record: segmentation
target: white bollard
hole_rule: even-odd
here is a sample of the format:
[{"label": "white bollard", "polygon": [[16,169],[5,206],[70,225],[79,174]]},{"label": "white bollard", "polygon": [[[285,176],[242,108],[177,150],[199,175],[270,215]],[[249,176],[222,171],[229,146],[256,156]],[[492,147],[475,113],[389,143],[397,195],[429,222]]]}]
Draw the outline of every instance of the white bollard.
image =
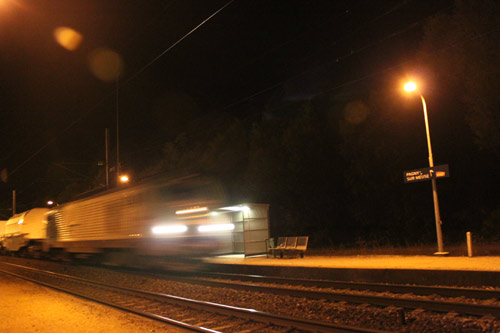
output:
[{"label": "white bollard", "polygon": [[472,255],[472,245],[471,236],[471,232],[467,232],[466,235],[467,240],[467,244],[468,256],[471,257],[472,257],[473,253]]}]

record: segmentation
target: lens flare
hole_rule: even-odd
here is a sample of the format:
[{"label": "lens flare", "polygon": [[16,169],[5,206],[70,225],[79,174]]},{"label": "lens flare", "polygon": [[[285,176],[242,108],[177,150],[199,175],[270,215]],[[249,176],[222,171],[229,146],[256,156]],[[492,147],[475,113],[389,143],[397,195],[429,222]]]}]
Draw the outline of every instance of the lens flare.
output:
[{"label": "lens flare", "polygon": [[74,51],[78,48],[82,41],[83,37],[80,33],[68,27],[59,27],[54,30],[53,34],[56,42],[64,48],[70,51]]},{"label": "lens flare", "polygon": [[93,51],[90,55],[88,59],[90,70],[97,78],[103,81],[109,82],[116,81],[119,77],[123,70],[123,62],[121,56],[117,53],[109,49],[101,48]]}]

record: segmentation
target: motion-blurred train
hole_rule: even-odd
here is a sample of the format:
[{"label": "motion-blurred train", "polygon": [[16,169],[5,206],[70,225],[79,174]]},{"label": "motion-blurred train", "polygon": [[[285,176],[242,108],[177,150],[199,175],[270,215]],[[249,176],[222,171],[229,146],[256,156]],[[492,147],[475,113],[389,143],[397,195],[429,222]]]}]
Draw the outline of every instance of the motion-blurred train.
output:
[{"label": "motion-blurred train", "polygon": [[89,258],[112,264],[134,266],[168,266],[196,262],[198,258],[222,251],[224,245],[231,241],[231,234],[234,227],[228,214],[224,214],[224,194],[220,187],[214,182],[195,176],[173,179],[158,179],[133,186],[115,188],[96,195],[60,205],[53,208],[36,208],[13,216],[0,227],[0,247],[2,252],[34,257],[48,257],[58,259],[81,258]]}]

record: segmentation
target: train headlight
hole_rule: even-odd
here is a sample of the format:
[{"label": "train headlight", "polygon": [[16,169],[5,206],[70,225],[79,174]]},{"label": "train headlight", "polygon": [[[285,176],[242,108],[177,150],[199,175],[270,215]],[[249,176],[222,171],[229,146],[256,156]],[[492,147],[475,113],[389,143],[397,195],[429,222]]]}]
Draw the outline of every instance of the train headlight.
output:
[{"label": "train headlight", "polygon": [[227,224],[216,224],[202,225],[198,227],[198,231],[201,232],[207,232],[226,231],[230,231],[234,229],[234,224],[229,223]]},{"label": "train headlight", "polygon": [[170,225],[166,226],[156,226],[152,228],[152,232],[155,234],[160,235],[171,234],[175,234],[182,233],[187,231],[188,227],[184,225]]}]

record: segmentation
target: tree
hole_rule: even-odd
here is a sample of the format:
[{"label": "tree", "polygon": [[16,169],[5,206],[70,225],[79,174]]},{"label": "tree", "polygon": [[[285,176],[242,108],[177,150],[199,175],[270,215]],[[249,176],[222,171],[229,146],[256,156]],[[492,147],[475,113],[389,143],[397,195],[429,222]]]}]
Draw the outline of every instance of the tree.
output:
[{"label": "tree", "polygon": [[439,15],[431,19],[424,27],[425,35],[421,47],[419,62],[433,73],[439,86],[443,87],[440,94],[447,95],[451,99],[459,99],[463,104],[466,119],[475,136],[476,143],[482,148],[494,152],[500,159],[500,83],[498,79],[500,75],[500,24],[498,19],[500,12],[500,5],[497,1],[487,0],[457,0],[452,14]]},{"label": "tree", "polygon": [[348,235],[350,227],[343,216],[342,166],[338,157],[337,141],[318,105],[310,101],[300,105],[295,105],[286,113],[269,120],[265,119],[254,126],[251,134],[249,164],[246,175],[246,184],[257,197],[271,204],[271,231],[273,235],[290,235],[303,234],[311,236],[312,245],[337,243]]},{"label": "tree", "polygon": [[[487,231],[499,228],[498,211],[498,198],[490,194],[497,191],[499,181],[498,170],[500,155],[500,78],[500,22],[498,18],[500,14],[500,3],[492,0],[456,0],[452,13],[431,18],[424,27],[425,32],[417,62],[421,68],[427,68],[428,73],[433,73],[428,79],[434,81],[435,93],[440,96],[442,106],[447,105],[450,122],[462,118],[467,124],[473,137],[469,137],[467,133],[461,129],[452,134],[455,149],[454,156],[459,157],[452,166],[455,171],[452,176],[456,185],[453,194],[456,201],[454,205],[454,231],[463,234],[463,228],[474,231],[482,230],[485,238],[491,237],[492,233]],[[471,150],[467,141],[473,141],[480,151]]]}]

